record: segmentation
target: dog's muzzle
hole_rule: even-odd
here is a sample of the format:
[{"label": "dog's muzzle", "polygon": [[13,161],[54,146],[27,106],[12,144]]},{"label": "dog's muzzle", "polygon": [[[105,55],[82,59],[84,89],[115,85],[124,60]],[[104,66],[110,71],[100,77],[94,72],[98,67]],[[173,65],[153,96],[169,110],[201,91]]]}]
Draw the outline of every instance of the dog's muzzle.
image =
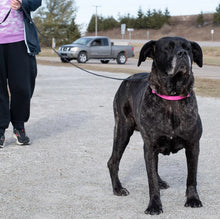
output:
[{"label": "dog's muzzle", "polygon": [[188,54],[185,50],[181,50],[177,52],[177,53],[174,57],[172,61],[172,67],[169,72],[168,70],[168,75],[173,75],[173,76],[178,74],[179,75],[186,75],[191,73],[190,68],[191,70],[191,60]]}]

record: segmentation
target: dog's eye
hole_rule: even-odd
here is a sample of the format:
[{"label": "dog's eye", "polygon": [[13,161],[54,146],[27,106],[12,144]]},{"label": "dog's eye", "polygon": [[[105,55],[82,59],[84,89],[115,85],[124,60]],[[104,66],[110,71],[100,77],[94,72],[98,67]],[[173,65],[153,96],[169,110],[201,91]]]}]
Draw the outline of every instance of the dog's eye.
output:
[{"label": "dog's eye", "polygon": [[175,46],[174,42],[170,42],[169,45],[169,49],[172,50],[173,50],[174,46]]},{"label": "dog's eye", "polygon": [[174,47],[174,43],[172,42],[170,42],[165,48],[166,51],[172,51]]},{"label": "dog's eye", "polygon": [[182,48],[188,51],[190,51],[190,47],[184,43],[182,44]]}]

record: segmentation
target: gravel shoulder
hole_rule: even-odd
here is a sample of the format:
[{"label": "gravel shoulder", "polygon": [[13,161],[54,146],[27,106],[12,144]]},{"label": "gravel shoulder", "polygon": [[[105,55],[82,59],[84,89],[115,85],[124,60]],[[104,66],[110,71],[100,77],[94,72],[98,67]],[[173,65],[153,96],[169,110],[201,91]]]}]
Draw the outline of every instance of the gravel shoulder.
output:
[{"label": "gravel shoulder", "polygon": [[[6,147],[0,151],[0,218],[43,219],[75,218],[80,219],[88,218],[101,219],[138,219],[153,218],[144,214],[148,201],[148,186],[143,154],[143,142],[138,132],[134,134],[122,159],[120,169],[120,175],[123,185],[130,191],[130,195],[126,197],[117,197],[113,195],[108,170],[106,164],[111,154],[114,122],[112,106],[114,95],[120,83],[119,81],[108,80],[94,77],[73,68],[42,65],[38,65],[38,74],[35,93],[32,100],[30,120],[26,127],[28,134],[33,142],[31,146],[24,147],[16,146],[12,137],[12,126],[6,132]],[[219,218],[220,212],[220,156],[220,140],[219,136],[220,124],[219,110],[220,106],[220,99],[198,97],[199,110],[203,122],[204,132],[201,141],[201,148],[199,160],[198,181],[198,191],[204,207],[197,209],[185,208],[186,163],[184,149],[175,155],[167,156],[160,156],[159,169],[161,177],[169,183],[170,188],[161,192],[164,213],[156,218],[180,219],[185,218],[212,219]],[[114,76],[127,77],[127,74],[113,74],[102,72],[105,74]]]}]

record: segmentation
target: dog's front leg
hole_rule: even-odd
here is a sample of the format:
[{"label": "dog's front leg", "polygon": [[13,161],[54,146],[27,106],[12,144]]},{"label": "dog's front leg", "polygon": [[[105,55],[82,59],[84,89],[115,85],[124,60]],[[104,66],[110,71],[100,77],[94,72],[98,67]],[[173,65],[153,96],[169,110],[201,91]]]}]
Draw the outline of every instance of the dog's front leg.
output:
[{"label": "dog's front leg", "polygon": [[160,190],[159,186],[157,170],[158,154],[153,151],[153,147],[149,145],[144,145],[144,153],[146,166],[148,177],[149,191],[150,199],[148,207],[145,212],[146,214],[157,215],[163,212],[162,208],[162,204],[160,198]]},{"label": "dog's front leg", "polygon": [[196,187],[197,185],[197,170],[199,151],[199,143],[197,143],[191,147],[187,148],[186,149],[186,154],[188,171],[187,182],[187,186],[186,195],[187,199],[185,205],[185,207],[194,207],[192,208],[198,207],[202,207],[202,203],[199,198]]}]

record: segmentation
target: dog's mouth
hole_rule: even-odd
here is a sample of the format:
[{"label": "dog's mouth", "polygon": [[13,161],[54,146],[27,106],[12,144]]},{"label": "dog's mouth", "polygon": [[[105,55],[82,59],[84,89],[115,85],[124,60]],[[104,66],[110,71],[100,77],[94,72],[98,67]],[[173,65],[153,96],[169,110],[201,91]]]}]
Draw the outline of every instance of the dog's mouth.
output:
[{"label": "dog's mouth", "polygon": [[190,64],[188,59],[187,58],[183,58],[185,59],[177,60],[176,65],[177,66],[173,66],[174,68],[174,72],[173,76],[179,75],[179,76],[183,75],[181,76],[186,76],[190,74],[191,73],[190,68],[191,64]]},{"label": "dog's mouth", "polygon": [[190,74],[189,67],[183,64],[180,64],[180,66],[176,67],[174,72],[174,76],[178,75],[182,75],[183,76],[189,74]]},{"label": "dog's mouth", "polygon": [[190,67],[191,69],[191,64],[190,60],[188,56],[184,56],[184,57],[178,59],[177,57],[174,57],[172,61],[171,68],[168,72],[167,70],[167,75],[172,76],[170,77],[175,77],[177,75],[181,76],[185,76],[190,75],[191,72]]},{"label": "dog's mouth", "polygon": [[188,66],[182,64],[182,65],[179,66],[174,68],[172,72],[172,74],[169,72],[167,72],[167,75],[171,76],[172,77],[180,76],[178,77],[190,75],[190,70]]},{"label": "dog's mouth", "polygon": [[191,71],[191,66],[189,62],[185,59],[181,59],[176,61],[176,64],[173,69],[173,74],[168,76],[167,81],[167,88],[168,92],[171,96],[174,95],[187,96],[189,92],[189,91],[190,90],[186,89],[186,85],[188,84],[191,77],[192,76]]}]

